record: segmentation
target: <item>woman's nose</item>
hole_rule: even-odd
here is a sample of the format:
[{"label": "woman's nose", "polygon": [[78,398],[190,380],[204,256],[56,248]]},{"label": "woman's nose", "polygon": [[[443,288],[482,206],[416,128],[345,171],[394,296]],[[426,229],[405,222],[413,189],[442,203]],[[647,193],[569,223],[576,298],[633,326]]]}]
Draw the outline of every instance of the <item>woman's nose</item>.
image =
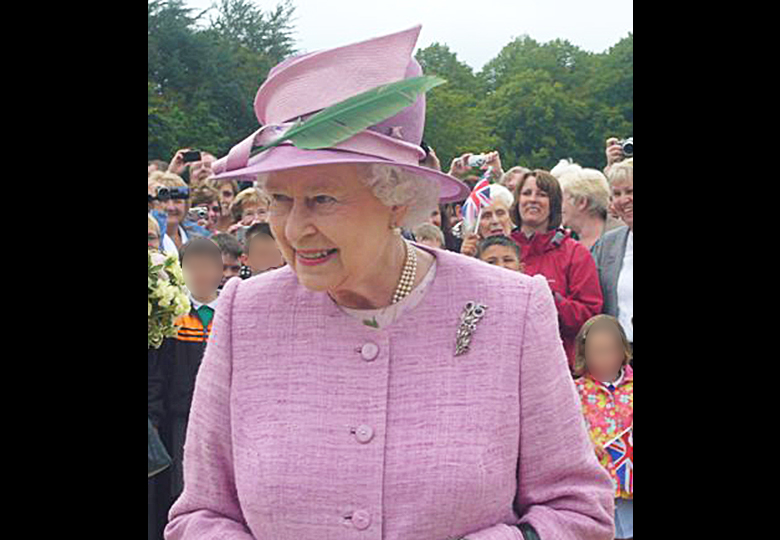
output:
[{"label": "woman's nose", "polygon": [[294,245],[296,245],[299,239],[313,233],[315,229],[311,221],[311,216],[310,211],[305,205],[295,201],[291,209],[286,218],[285,227],[285,235],[288,241]]}]

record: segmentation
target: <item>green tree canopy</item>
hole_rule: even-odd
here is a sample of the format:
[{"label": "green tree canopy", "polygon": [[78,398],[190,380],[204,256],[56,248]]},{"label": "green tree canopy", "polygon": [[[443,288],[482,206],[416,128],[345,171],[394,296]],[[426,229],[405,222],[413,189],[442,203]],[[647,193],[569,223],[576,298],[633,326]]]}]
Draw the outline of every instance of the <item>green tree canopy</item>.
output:
[{"label": "green tree canopy", "polygon": [[[631,32],[607,51],[598,54],[585,51],[563,39],[540,43],[526,35],[512,40],[477,73],[442,42],[419,49],[415,56],[426,74],[439,75],[449,82],[427,92],[425,141],[436,150],[445,171],[452,159],[466,152],[480,153],[499,149],[505,170],[515,165],[551,169],[559,159],[571,157],[582,165],[599,168],[605,166],[604,143],[609,136],[627,137],[633,135],[633,36]],[[178,148],[187,146],[222,155],[258,127],[253,108],[255,94],[271,68],[295,52],[294,7],[290,0],[283,0],[274,8],[264,12],[249,0],[222,0],[198,14],[181,0],[148,0],[148,159],[170,159]]]}]

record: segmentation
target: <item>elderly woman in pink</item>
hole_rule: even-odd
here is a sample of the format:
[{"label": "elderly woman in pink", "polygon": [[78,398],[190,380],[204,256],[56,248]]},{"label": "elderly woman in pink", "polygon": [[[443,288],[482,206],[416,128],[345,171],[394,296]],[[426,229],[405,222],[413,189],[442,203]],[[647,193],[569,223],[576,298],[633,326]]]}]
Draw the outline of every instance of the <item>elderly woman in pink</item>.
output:
[{"label": "elderly woman in pink", "polygon": [[254,108],[263,127],[212,166],[218,178],[255,177],[272,199],[268,220],[288,266],[245,280],[230,280],[221,294],[211,339],[197,377],[185,446],[183,492],[170,511],[166,540],[453,540],[608,540],[614,535],[612,483],[594,456],[559,336],[554,298],[544,278],[523,276],[462,255],[409,243],[398,231],[426,221],[438,201],[463,200],[469,188],[449,175],[419,165],[425,106],[422,94],[409,106],[330,148],[304,150],[289,141],[250,156],[249,148],[265,145],[296,120],[375,87],[421,75],[420,65],[411,57],[421,27],[331,50],[296,56],[275,67],[258,92]]}]

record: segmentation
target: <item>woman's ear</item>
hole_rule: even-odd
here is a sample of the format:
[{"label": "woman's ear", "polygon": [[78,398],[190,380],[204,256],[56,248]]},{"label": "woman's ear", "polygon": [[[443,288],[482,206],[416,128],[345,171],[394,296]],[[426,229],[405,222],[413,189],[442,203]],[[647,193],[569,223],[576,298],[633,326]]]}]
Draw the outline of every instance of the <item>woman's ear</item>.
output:
[{"label": "woman's ear", "polygon": [[403,221],[407,214],[409,207],[408,205],[398,206],[400,205],[394,205],[391,209],[391,219],[390,228],[398,228]]}]

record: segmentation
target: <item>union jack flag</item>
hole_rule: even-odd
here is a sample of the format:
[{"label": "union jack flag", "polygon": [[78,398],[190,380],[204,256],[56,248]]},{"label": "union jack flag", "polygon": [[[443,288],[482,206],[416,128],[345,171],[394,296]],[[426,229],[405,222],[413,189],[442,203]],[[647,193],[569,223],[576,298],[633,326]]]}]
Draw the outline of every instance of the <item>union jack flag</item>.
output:
[{"label": "union jack flag", "polygon": [[633,494],[633,426],[622,433],[616,438],[605,444],[605,448],[609,454],[613,462],[619,480],[627,493]]},{"label": "union jack flag", "polygon": [[467,222],[472,223],[476,223],[480,210],[484,207],[491,205],[490,190],[490,183],[488,177],[488,172],[482,178],[475,186],[468,198],[461,209],[463,215]]}]

